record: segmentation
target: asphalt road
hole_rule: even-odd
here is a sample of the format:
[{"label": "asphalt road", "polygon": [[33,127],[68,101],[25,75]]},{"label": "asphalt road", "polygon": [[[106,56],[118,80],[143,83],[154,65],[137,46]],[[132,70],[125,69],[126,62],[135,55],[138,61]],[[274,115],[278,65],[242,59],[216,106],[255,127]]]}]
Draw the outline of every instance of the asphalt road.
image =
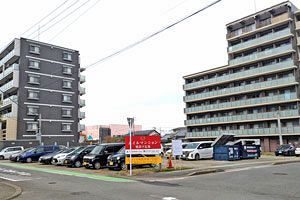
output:
[{"label": "asphalt road", "polygon": [[225,200],[255,200],[253,199],[264,200],[272,199],[289,200],[300,199],[300,163],[272,166],[262,166],[255,168],[238,169],[227,172],[195,176],[186,178],[171,179],[147,182],[141,181],[131,181],[120,179],[113,180],[100,178],[95,180],[91,177],[78,176],[71,174],[65,175],[60,173],[36,171],[31,169],[18,169],[6,166],[0,166],[0,177],[10,180],[15,184],[22,187],[24,192],[16,199],[21,200],[53,199],[76,200],[87,200],[91,199],[110,200],[163,200],[161,199],[170,200],[212,200],[216,199]]}]

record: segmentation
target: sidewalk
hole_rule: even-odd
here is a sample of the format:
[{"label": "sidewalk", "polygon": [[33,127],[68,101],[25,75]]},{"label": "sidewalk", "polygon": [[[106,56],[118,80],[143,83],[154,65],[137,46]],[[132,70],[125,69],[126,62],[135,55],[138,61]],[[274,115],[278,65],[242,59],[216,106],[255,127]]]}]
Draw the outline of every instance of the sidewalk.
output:
[{"label": "sidewalk", "polygon": [[1,178],[0,180],[0,199],[3,200],[8,200],[13,199],[20,195],[22,191],[20,187],[17,186],[10,183],[8,183],[5,181],[1,181]]}]

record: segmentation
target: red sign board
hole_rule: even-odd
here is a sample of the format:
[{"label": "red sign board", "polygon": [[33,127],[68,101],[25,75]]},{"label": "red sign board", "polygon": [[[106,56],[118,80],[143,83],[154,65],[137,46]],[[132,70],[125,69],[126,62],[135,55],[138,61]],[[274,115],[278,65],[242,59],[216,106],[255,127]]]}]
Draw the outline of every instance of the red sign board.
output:
[{"label": "red sign board", "polygon": [[[132,149],[160,149],[161,147],[161,137],[159,136],[132,136]],[[127,136],[125,138],[125,147],[126,149],[130,149],[130,138],[131,137]]]}]

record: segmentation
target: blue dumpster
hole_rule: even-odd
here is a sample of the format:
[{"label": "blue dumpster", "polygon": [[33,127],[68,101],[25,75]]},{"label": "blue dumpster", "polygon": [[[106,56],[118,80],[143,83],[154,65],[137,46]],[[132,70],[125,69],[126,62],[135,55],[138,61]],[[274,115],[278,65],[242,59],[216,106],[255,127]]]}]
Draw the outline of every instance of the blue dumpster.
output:
[{"label": "blue dumpster", "polygon": [[242,159],[259,158],[261,154],[260,147],[260,145],[240,145],[240,155]]},{"label": "blue dumpster", "polygon": [[240,149],[238,145],[223,145],[221,146],[214,146],[213,149],[213,159],[216,160],[226,160],[230,161],[239,160],[240,158]]}]

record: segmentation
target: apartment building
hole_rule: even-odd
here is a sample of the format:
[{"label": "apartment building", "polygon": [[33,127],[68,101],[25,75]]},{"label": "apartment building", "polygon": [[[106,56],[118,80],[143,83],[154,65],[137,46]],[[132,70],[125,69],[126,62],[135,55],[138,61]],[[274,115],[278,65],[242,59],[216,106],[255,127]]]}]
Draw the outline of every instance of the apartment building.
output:
[{"label": "apartment building", "polygon": [[185,124],[188,130],[187,139],[213,139],[223,133],[232,133],[241,138],[260,138],[264,151],[273,151],[279,143],[279,134],[278,117],[280,121],[284,143],[295,142],[300,143],[299,106],[300,97],[299,84],[300,20],[300,11],[291,3],[287,1],[225,25],[227,29],[228,55],[228,65],[223,66],[193,74],[184,76],[185,83],[183,87],[185,92],[184,100],[186,107],[184,111],[186,115]]},{"label": "apartment building", "polygon": [[35,140],[37,131],[39,126],[37,119],[41,114],[41,125],[42,143],[47,144],[77,145],[79,138],[79,132],[84,130],[84,125],[80,124],[80,120],[85,118],[85,113],[79,110],[85,106],[85,101],[80,97],[85,94],[85,88],[79,86],[85,82],[85,77],[79,73],[84,70],[80,67],[79,52],[74,50],[23,38],[15,39],[0,52],[0,96],[1,100],[0,109],[0,114],[1,118],[0,125],[0,141],[8,141]]}]

